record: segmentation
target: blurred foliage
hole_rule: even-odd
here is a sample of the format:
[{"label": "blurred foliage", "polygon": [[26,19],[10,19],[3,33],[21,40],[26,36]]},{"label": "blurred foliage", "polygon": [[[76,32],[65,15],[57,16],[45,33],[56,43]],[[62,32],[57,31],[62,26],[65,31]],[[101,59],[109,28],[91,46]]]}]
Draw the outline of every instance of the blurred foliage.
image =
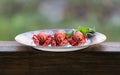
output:
[{"label": "blurred foliage", "polygon": [[[96,27],[96,31],[103,33],[107,36],[107,41],[120,41],[120,34],[119,36],[120,28],[120,0],[0,0],[0,40],[14,40],[14,37],[18,34],[29,31],[36,30],[45,29],[64,28],[77,28],[79,25],[91,27],[95,26]],[[62,13],[60,13],[56,11],[60,11]],[[47,16],[43,14],[48,14]],[[44,12],[45,11],[47,12]]]}]

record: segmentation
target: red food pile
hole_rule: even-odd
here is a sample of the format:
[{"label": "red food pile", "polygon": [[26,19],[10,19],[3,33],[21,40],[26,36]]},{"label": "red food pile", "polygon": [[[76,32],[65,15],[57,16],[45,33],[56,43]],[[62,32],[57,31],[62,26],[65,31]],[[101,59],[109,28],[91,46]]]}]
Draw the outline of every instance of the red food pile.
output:
[{"label": "red food pile", "polygon": [[65,46],[68,42],[68,38],[64,32],[60,30],[58,31],[54,34],[54,38],[53,36],[51,43],[51,46]]},{"label": "red food pile", "polygon": [[45,34],[44,32],[40,32],[39,34],[35,35],[34,34],[32,38],[34,42],[38,47],[38,45],[47,46],[50,44],[51,44],[52,36],[50,35]]},{"label": "red food pile", "polygon": [[85,42],[86,44],[86,39],[87,39],[86,35],[85,35],[80,32],[74,32],[76,33],[72,36],[73,37],[69,39],[69,43],[73,46],[80,46],[84,44]]},{"label": "red food pile", "polygon": [[57,46],[64,46],[68,44],[68,43],[73,46],[80,46],[86,43],[87,38],[86,35],[85,35],[80,32],[75,32],[73,36],[70,38],[68,38],[68,37],[63,31],[59,30],[53,35],[55,36],[45,34],[44,32],[40,32],[39,34],[35,35],[34,34],[32,38],[34,42],[38,47],[39,45],[46,46],[50,45],[54,47]]}]

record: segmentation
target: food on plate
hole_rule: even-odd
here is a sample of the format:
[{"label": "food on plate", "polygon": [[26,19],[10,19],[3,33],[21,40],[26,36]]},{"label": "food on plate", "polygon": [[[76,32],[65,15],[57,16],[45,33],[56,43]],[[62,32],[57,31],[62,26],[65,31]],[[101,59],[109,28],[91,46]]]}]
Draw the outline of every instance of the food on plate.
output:
[{"label": "food on plate", "polygon": [[40,46],[38,36],[37,35],[33,35],[32,40],[33,38],[34,43],[38,46],[39,44]]},{"label": "food on plate", "polygon": [[69,39],[69,43],[73,46],[80,46],[86,43],[87,40],[87,36],[83,34],[80,32],[75,32],[73,36],[71,36],[73,37]]},{"label": "food on plate", "polygon": [[69,44],[69,45],[74,46],[79,46],[83,45],[87,42],[88,38],[92,37],[94,32],[96,32],[92,29],[83,27],[77,27],[79,28],[75,30],[75,29],[71,31],[73,32],[69,33],[65,33],[64,31],[60,30],[56,31],[53,35],[47,34],[45,32],[41,32],[37,34],[34,34],[32,37],[33,40],[35,45],[37,46],[41,46],[39,45],[44,46],[50,46],[54,47],[59,46],[65,46]]},{"label": "food on plate", "polygon": [[43,46],[49,46],[47,45],[51,44],[52,36],[50,35],[48,36],[47,37],[47,38],[43,44]]},{"label": "food on plate", "polygon": [[39,45],[46,46],[47,46],[51,44],[51,46],[55,47],[56,46],[64,46],[68,43],[68,39],[66,34],[61,30],[59,30],[53,35],[55,36],[45,34],[44,32],[40,32],[39,34],[35,35],[34,34],[32,38],[34,42],[38,47]]},{"label": "food on plate", "polygon": [[40,32],[40,33],[36,35],[34,34],[32,38],[35,44],[38,46],[40,45],[47,46],[51,43],[51,35],[48,35],[43,32]]},{"label": "food on plate", "polygon": [[64,46],[68,43],[68,39],[66,35],[62,30],[58,30],[54,35],[54,39],[52,40],[55,40],[56,44],[56,46]]}]

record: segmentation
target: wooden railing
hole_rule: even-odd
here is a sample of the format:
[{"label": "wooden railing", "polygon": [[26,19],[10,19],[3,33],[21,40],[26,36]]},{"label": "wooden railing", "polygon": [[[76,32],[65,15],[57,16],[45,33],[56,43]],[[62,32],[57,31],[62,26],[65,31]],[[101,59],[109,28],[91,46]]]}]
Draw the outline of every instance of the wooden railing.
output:
[{"label": "wooden railing", "polygon": [[85,49],[76,51],[68,52],[59,52],[61,53],[53,52],[49,52],[37,50],[31,47],[22,45],[14,41],[0,41],[0,74],[3,75],[19,75],[17,74],[24,75],[81,75],[108,75],[119,74],[120,72],[120,42],[106,42],[96,45],[91,46]]}]

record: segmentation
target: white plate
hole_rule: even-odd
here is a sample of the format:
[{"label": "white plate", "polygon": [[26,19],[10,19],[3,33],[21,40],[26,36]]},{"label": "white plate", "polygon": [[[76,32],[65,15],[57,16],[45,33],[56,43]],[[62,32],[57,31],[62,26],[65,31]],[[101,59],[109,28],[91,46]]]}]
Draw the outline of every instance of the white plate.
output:
[{"label": "white plate", "polygon": [[98,44],[106,40],[106,36],[104,34],[97,32],[95,32],[93,37],[89,38],[85,44],[81,46],[76,46],[76,47],[68,45],[63,47],[55,47],[47,46],[49,47],[39,46],[35,46],[35,45],[32,39],[33,34],[37,34],[41,32],[46,32],[44,33],[53,35],[57,30],[61,30],[67,33],[69,33],[73,30],[71,29],[53,29],[49,30],[40,30],[28,32],[20,34],[15,37],[15,40],[20,43],[28,46],[31,46],[36,49],[45,51],[60,52],[71,51],[80,50],[86,48],[91,45]]}]

